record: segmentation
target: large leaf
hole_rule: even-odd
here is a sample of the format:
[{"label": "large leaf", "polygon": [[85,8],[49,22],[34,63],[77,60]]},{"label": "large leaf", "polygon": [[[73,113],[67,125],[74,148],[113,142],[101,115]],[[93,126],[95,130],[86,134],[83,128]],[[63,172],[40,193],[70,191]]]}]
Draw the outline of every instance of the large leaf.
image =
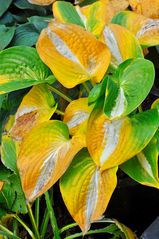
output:
[{"label": "large leaf", "polygon": [[7,27],[4,25],[0,25],[0,34],[1,38],[0,45],[0,50],[3,50],[11,41],[13,37],[15,32],[15,28],[14,26],[12,27]]},{"label": "large leaf", "polygon": [[21,140],[26,134],[28,132],[35,126],[38,124],[43,122],[49,120],[55,111],[56,109],[54,98],[52,94],[49,90],[47,85],[41,84],[42,85],[33,86],[33,88],[26,94],[21,103],[15,115],[15,121],[12,127],[10,132],[14,139]]},{"label": "large leaf", "polygon": [[158,164],[159,146],[159,133],[158,130],[156,134],[147,146],[138,154],[133,158],[121,165],[121,169],[132,178],[136,181],[144,185],[159,188],[158,168]]},{"label": "large leaf", "polygon": [[92,109],[92,106],[88,106],[88,98],[79,98],[79,99],[72,101],[67,107],[65,111],[64,117],[64,121],[67,125],[69,129],[70,134],[73,135],[77,132],[88,119]]},{"label": "large leaf", "polygon": [[62,122],[54,120],[42,123],[32,129],[27,135],[21,145],[19,156],[17,162],[20,173],[23,190],[25,194],[28,201],[33,201],[37,197],[47,191],[62,175],[66,170],[71,162],[76,153],[83,147],[83,142],[79,142],[78,138],[74,137],[71,139],[69,139],[69,132],[67,126]]},{"label": "large leaf", "polygon": [[81,150],[74,159],[69,168],[61,179],[60,182],[60,188],[62,195],[64,201],[68,210],[74,219],[78,224],[83,232],[85,234],[90,227],[90,224],[96,220],[100,219],[106,208],[113,192],[116,186],[117,180],[116,173],[117,167],[101,172],[100,170],[93,161],[86,150]]},{"label": "large leaf", "polygon": [[[118,65],[124,61],[130,58],[144,57],[143,56],[142,50],[138,41],[132,33],[125,28],[116,24],[110,24],[104,28],[104,33],[103,31],[104,36],[104,40],[106,44],[109,48],[111,52],[112,56],[112,58],[111,60],[113,65]],[[124,45],[123,43],[124,41]]]},{"label": "large leaf", "polygon": [[9,48],[0,52],[0,94],[1,94],[13,91],[42,83],[47,82],[45,83],[49,82],[50,78],[46,81],[50,74],[50,70],[43,63],[40,59],[35,49],[30,47],[24,46],[19,46],[15,47]]},{"label": "large leaf", "polygon": [[88,150],[92,158],[96,163],[97,165],[102,167],[102,170],[110,168],[121,164],[127,160],[131,158],[140,152],[150,141],[154,135],[159,125],[159,117],[158,113],[156,109],[137,114],[112,121],[108,119],[98,105],[92,112],[88,122],[87,135],[87,144]]},{"label": "large leaf", "polygon": [[3,1],[5,0],[0,0],[0,17],[5,13],[11,4],[13,0],[7,0]]},{"label": "large leaf", "polygon": [[92,80],[94,82],[100,82],[102,79],[106,71],[110,61],[110,53],[106,45],[99,41],[92,35],[79,26],[72,24],[65,24],[54,21],[49,24],[48,28],[44,29],[41,34],[37,44],[37,50],[41,58],[50,68],[62,85],[63,84],[66,88],[71,88],[75,86],[88,80]]},{"label": "large leaf", "polygon": [[113,76],[108,79],[107,86],[107,93],[105,101],[104,110],[105,114],[107,115],[109,119],[113,119],[119,117],[127,115],[130,113],[142,103],[150,91],[153,85],[154,81],[155,72],[154,68],[153,63],[145,59],[139,58],[137,59],[130,59],[121,64],[117,69]]},{"label": "large leaf", "polygon": [[112,23],[118,24],[123,26],[125,27],[133,33],[138,39],[142,47],[147,47],[154,46],[159,44],[159,20],[157,19],[151,19],[139,14],[129,11],[124,11],[119,13],[112,19]]},{"label": "large leaf", "polygon": [[149,18],[159,18],[159,1],[157,0],[153,0],[153,5],[151,0],[139,0],[141,1],[135,0],[129,0],[130,6],[132,7],[133,11],[134,11],[139,14],[141,14]]},{"label": "large leaf", "polygon": [[80,16],[76,10],[76,9],[70,2],[60,1],[56,1],[53,5],[53,13],[55,18],[61,22],[66,23],[71,23],[84,27],[84,25],[83,21]]}]

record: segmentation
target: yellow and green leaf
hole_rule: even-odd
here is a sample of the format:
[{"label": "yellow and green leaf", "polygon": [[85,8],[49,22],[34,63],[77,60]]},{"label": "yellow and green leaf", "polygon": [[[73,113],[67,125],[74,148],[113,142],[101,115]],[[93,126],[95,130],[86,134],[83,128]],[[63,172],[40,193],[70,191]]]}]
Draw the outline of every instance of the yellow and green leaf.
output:
[{"label": "yellow and green leaf", "polygon": [[78,25],[84,27],[84,25],[83,21],[80,16],[76,10],[76,9],[70,2],[60,1],[56,1],[53,5],[53,14],[55,18],[59,21],[63,23],[70,23]]},{"label": "yellow and green leaf", "polygon": [[28,201],[32,201],[45,192],[59,179],[66,170],[71,162],[73,158],[76,154],[83,146],[83,142],[78,140],[76,136],[69,140],[69,132],[67,127],[64,123],[60,121],[55,120],[51,121],[45,122],[36,126],[27,134],[22,143],[20,148],[20,152],[18,158],[17,163],[21,178],[22,186],[24,192]]},{"label": "yellow and green leaf", "polygon": [[45,5],[50,5],[51,4],[55,1],[57,0],[28,0],[28,2],[33,4],[47,6]]},{"label": "yellow and green leaf", "polygon": [[155,76],[155,72],[154,67],[152,62],[143,58],[138,58],[136,59],[130,59],[120,64],[113,76],[108,78],[106,92],[107,92],[104,105],[104,112],[111,120],[119,117],[128,115],[140,105],[144,100],[150,91],[153,85]]},{"label": "yellow and green leaf", "polygon": [[159,125],[159,116],[157,110],[155,109],[118,119],[112,121],[108,119],[98,105],[97,105],[91,114],[88,122],[87,133],[87,144],[88,150],[92,158],[98,166],[102,167],[102,171],[103,170],[119,165],[123,163],[137,154],[148,144],[154,135]]},{"label": "yellow and green leaf", "polygon": [[132,33],[124,27],[121,26],[116,24],[110,24],[107,26],[105,26],[103,34],[104,34],[104,40],[106,44],[109,48],[111,52],[112,55],[111,62],[114,65],[118,65],[122,63],[124,61],[130,58],[144,57],[143,56],[142,50],[138,41]]},{"label": "yellow and green leaf", "polygon": [[97,83],[101,81],[109,65],[110,59],[110,54],[109,50],[105,44],[99,41],[91,34],[85,31],[82,27],[72,24],[66,24],[52,21],[47,28],[44,29],[41,33],[39,39],[37,43],[37,50],[41,58],[44,62],[52,71],[56,77],[59,82],[67,88],[72,88],[75,86],[88,80],[92,80],[92,81]]},{"label": "yellow and green leaf", "polygon": [[33,87],[24,97],[15,115],[15,121],[11,129],[11,134],[14,138],[18,140],[22,140],[26,133],[30,131],[31,129],[32,128],[38,124],[43,122],[49,120],[55,111],[57,106],[55,103],[54,98],[52,94],[49,90],[47,85],[43,84],[39,85]]},{"label": "yellow and green leaf", "polygon": [[133,158],[121,165],[121,169],[133,179],[141,184],[148,186],[159,188],[158,168],[158,164],[159,146],[159,131],[157,131],[157,132],[148,145],[139,153]]},{"label": "yellow and green leaf", "polygon": [[144,16],[131,11],[125,11],[118,13],[114,18],[113,16],[112,23],[113,23],[121,25],[125,27],[135,35],[138,39],[142,47],[148,47],[155,46],[159,44],[159,21],[158,19],[154,19],[148,18]]},{"label": "yellow and green leaf", "polygon": [[125,237],[125,239],[136,239],[137,238],[134,232],[129,228],[120,222],[114,219],[115,220],[113,220],[118,228],[124,233]]},{"label": "yellow and green leaf", "polygon": [[84,234],[89,230],[91,223],[101,218],[108,204],[117,183],[117,179],[116,175],[117,167],[101,172],[94,162],[91,158],[86,149],[84,149],[77,154],[74,159],[70,166],[60,181],[60,188],[62,195],[63,199],[68,210],[75,221],[77,222]]},{"label": "yellow and green leaf", "polygon": [[51,73],[48,67],[42,62],[35,49],[30,47],[24,46],[18,46],[10,48],[4,50],[0,52],[0,94],[8,93],[9,92],[35,85],[42,83],[46,83],[51,81],[55,81],[56,80],[52,77],[48,77]]}]

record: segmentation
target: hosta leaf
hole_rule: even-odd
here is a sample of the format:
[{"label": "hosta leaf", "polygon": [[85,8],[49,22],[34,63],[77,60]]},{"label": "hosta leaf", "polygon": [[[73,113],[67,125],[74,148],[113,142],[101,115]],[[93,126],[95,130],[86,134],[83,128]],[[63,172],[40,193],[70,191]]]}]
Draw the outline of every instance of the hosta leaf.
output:
[{"label": "hosta leaf", "polygon": [[10,136],[6,134],[7,135],[3,135],[2,137],[1,154],[1,159],[2,163],[6,166],[5,167],[15,172],[16,174],[17,170],[16,162],[17,158],[16,149],[16,144]]},{"label": "hosta leaf", "polygon": [[[77,85],[90,79],[94,82],[100,82],[102,79],[106,71],[110,61],[110,53],[106,45],[99,41],[92,35],[79,26],[72,24],[67,24],[59,23],[54,21],[49,24],[48,28],[44,29],[41,34],[37,44],[37,50],[41,58],[50,68],[59,81],[67,88],[71,88]],[[63,66],[61,69],[61,65]]]},{"label": "hosta leaf", "polygon": [[0,181],[0,192],[2,190],[4,183],[3,181]]},{"label": "hosta leaf", "polygon": [[151,107],[153,109],[157,109],[159,113],[159,98],[157,99],[153,102],[153,103]]},{"label": "hosta leaf", "polygon": [[92,109],[92,106],[89,107],[88,104],[88,98],[79,98],[79,99],[72,101],[67,107],[65,111],[64,117],[64,121],[67,125],[69,129],[70,134],[73,135],[77,132],[88,119]]},{"label": "hosta leaf", "polygon": [[30,47],[36,44],[37,40],[39,36],[39,32],[37,30],[34,26],[34,25],[30,23],[26,23],[24,24],[23,24],[17,27],[16,30],[15,35],[11,43],[12,46],[16,46],[21,45],[30,46]]},{"label": "hosta leaf", "polygon": [[23,141],[21,145],[20,151],[17,163],[18,163],[18,168],[20,172],[21,179],[23,190],[25,194],[28,201],[33,201],[37,197],[47,191],[62,175],[66,170],[71,162],[76,153],[83,147],[83,142],[79,142],[77,138],[73,137],[72,139],[69,139],[69,132],[67,126],[62,122],[54,120],[42,123],[32,129],[26,136]]},{"label": "hosta leaf", "polygon": [[50,70],[43,63],[40,59],[35,49],[30,47],[24,46],[19,46],[15,47],[9,48],[0,52],[0,94],[1,94],[13,91],[42,83],[46,82],[46,83],[51,79],[49,78],[47,82],[47,79],[50,74]]},{"label": "hosta leaf", "polygon": [[133,158],[121,165],[121,169],[132,178],[136,181],[144,185],[150,186],[154,187],[159,188],[158,168],[158,163],[159,147],[159,143],[158,145],[159,139],[159,133],[158,130],[156,134],[147,146],[138,154]]},{"label": "hosta leaf", "polygon": [[11,41],[13,37],[15,32],[15,28],[14,26],[12,27],[7,27],[4,25],[0,25],[0,34],[1,38],[0,45],[0,50],[3,50]]},{"label": "hosta leaf", "polygon": [[7,0],[3,1],[5,0],[0,0],[0,17],[5,13],[11,4],[13,0]]},{"label": "hosta leaf", "polygon": [[21,103],[15,115],[15,121],[11,130],[11,134],[15,139],[20,140],[24,137],[26,133],[30,131],[34,126],[45,121],[49,120],[55,111],[56,107],[53,95],[52,94],[49,90],[47,85],[41,84],[42,85],[35,86],[26,94]]},{"label": "hosta leaf", "polygon": [[133,33],[138,39],[142,47],[148,47],[152,46],[159,45],[159,21],[158,19],[154,19],[146,18],[145,16],[137,14],[133,12],[129,11],[124,11],[119,13],[112,19],[112,23],[118,24],[123,26],[125,27]]},{"label": "hosta leaf", "polygon": [[111,121],[106,117],[101,109],[97,106],[93,111],[90,116],[88,123],[87,134],[87,144],[88,150],[92,158],[98,166],[101,166],[103,170],[119,165],[139,153],[149,142],[155,133],[159,125],[159,117],[158,113],[156,109],[140,113],[127,117]]},{"label": "hosta leaf", "polygon": [[37,12],[41,15],[46,15],[47,13],[47,11],[45,7],[43,6],[38,6],[34,4],[29,3],[29,1],[27,0],[14,0],[14,3],[13,3],[16,7],[20,9],[24,9],[24,10],[26,9],[33,10]]},{"label": "hosta leaf", "polygon": [[83,150],[77,154],[70,166],[60,181],[60,188],[62,195],[64,201],[68,210],[74,219],[78,224],[83,232],[85,234],[90,227],[90,224],[94,221],[100,219],[106,208],[113,192],[116,186],[117,180],[116,173],[117,167],[101,172],[100,170],[93,161],[86,150]]},{"label": "hosta leaf", "polygon": [[28,20],[31,24],[33,24],[37,31],[38,30],[40,33],[42,29],[46,28],[48,24],[51,19],[50,17],[36,16],[31,16],[33,17],[29,17]]},{"label": "hosta leaf", "polygon": [[60,1],[56,1],[53,5],[53,13],[55,18],[61,22],[66,23],[71,23],[84,27],[84,25],[83,21],[80,16],[76,10],[76,9],[70,2]]},{"label": "hosta leaf", "polygon": [[[119,0],[121,1],[117,0],[109,0],[109,1],[113,8],[116,13],[120,11],[125,10],[129,5],[129,0]],[[104,1],[106,0],[102,0]]]},{"label": "hosta leaf", "polygon": [[49,5],[53,3],[55,0],[29,0],[27,1],[33,4],[40,5],[45,5],[43,6],[48,5]]},{"label": "hosta leaf", "polygon": [[123,224],[116,220],[114,220],[115,223],[120,230],[124,233],[125,237],[125,239],[136,239],[137,238],[134,232],[129,228]]},{"label": "hosta leaf", "polygon": [[[106,44],[109,48],[111,52],[112,56],[112,58],[111,60],[113,65],[118,65],[124,61],[130,58],[144,57],[143,56],[142,50],[138,41],[132,33],[125,28],[116,24],[110,24],[104,28],[104,40]],[[124,41],[124,45],[123,43]]]},{"label": "hosta leaf", "polygon": [[155,73],[153,63],[145,59],[139,58],[137,59],[130,59],[121,64],[117,69],[114,75],[110,77],[107,83],[107,95],[105,100],[104,111],[108,118],[112,119],[123,116],[127,115],[130,113],[141,104],[148,94],[153,86]]},{"label": "hosta leaf", "polygon": [[153,5],[152,3],[151,5],[152,1],[150,0],[139,0],[141,1],[135,0],[129,0],[130,6],[132,7],[133,11],[134,11],[139,14],[141,14],[149,18],[159,18],[159,1],[157,0],[153,0]]},{"label": "hosta leaf", "polygon": [[27,213],[26,202],[23,191],[22,190],[19,176],[18,176],[14,174],[10,176],[4,184],[4,185],[1,191],[0,192],[0,207],[5,209],[10,210],[13,212],[20,213]]}]

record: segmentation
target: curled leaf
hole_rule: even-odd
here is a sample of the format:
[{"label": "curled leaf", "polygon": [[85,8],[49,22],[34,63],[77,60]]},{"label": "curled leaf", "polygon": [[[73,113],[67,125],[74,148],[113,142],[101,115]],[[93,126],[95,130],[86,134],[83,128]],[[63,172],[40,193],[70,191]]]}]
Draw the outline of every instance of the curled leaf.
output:
[{"label": "curled leaf", "polygon": [[27,134],[22,143],[20,148],[20,152],[18,158],[17,163],[21,178],[22,186],[24,192],[28,201],[32,201],[36,199],[40,195],[41,195],[49,189],[62,175],[66,170],[71,162],[76,153],[83,147],[83,142],[79,142],[78,138],[74,137],[71,139],[69,139],[69,132],[67,126],[62,122],[56,120],[52,121],[45,122],[36,126]]},{"label": "curled leaf", "polygon": [[110,60],[110,53],[106,45],[99,41],[92,35],[84,30],[82,27],[72,24],[65,24],[54,21],[52,21],[47,28],[42,31],[37,44],[37,50],[41,58],[50,68],[58,80],[67,88],[71,88],[75,86],[88,80],[92,80],[94,82],[100,82],[102,79],[108,67]]},{"label": "curled leaf", "polygon": [[60,181],[60,188],[62,195],[64,201],[70,213],[76,222],[77,222],[84,234],[89,230],[90,224],[96,220],[100,219],[106,208],[117,183],[117,179],[116,175],[117,167],[101,172],[100,170],[93,161],[86,150],[81,150],[75,157],[73,161],[68,169]]},{"label": "curled leaf", "polygon": [[154,135],[159,125],[159,116],[157,110],[150,110],[145,112],[115,120],[112,121],[107,118],[99,107],[96,107],[91,114],[88,122],[87,135],[87,144],[88,150],[92,158],[98,166],[102,167],[102,171],[103,170],[119,165],[139,153],[149,142]]},{"label": "curled leaf", "polygon": [[22,139],[26,134],[28,132],[36,125],[45,121],[49,120],[55,111],[56,107],[53,95],[52,94],[49,90],[47,85],[42,84],[42,85],[35,86],[26,94],[21,103],[15,115],[15,121],[11,130],[11,134],[14,138],[18,140],[22,140]]}]

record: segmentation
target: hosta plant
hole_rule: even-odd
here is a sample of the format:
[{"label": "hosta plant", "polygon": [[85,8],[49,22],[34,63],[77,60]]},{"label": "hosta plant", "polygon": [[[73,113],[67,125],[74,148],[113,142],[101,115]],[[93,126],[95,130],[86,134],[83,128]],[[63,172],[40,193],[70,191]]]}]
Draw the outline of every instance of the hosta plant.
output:
[{"label": "hosta plant", "polygon": [[[155,78],[155,69],[153,63],[145,58],[146,48],[158,45],[159,41],[158,33],[159,29],[158,19],[150,19],[154,13],[144,16],[144,11],[124,11],[130,5],[134,9],[135,1],[121,1],[120,7],[117,1],[96,1],[86,6],[82,0],[77,6],[65,1],[44,1],[28,1],[33,4],[46,5],[53,3],[52,7],[54,18],[50,18],[48,25],[42,30],[34,48],[29,46],[16,46],[5,49],[0,52],[0,98],[2,130],[1,141],[0,190],[1,219],[0,233],[19,239],[17,230],[11,231],[5,227],[6,212],[8,212],[7,218],[14,219],[11,224],[17,221],[24,226],[32,238],[44,238],[46,230],[42,225],[39,233],[39,208],[40,196],[45,194],[47,209],[44,216],[44,226],[48,223],[49,214],[54,232],[54,237],[58,239],[66,228],[71,228],[71,226],[59,230],[50,201],[48,191],[58,180],[63,200],[69,212],[82,231],[79,235],[65,237],[72,238],[87,234],[105,232],[112,233],[115,238],[136,238],[130,229],[115,220],[101,220],[117,184],[117,171],[119,167],[133,179],[144,185],[159,188],[158,167],[159,141],[159,103],[157,99],[150,108],[146,110],[142,108],[142,104],[153,87]],[[102,229],[98,231],[89,231],[91,224],[98,221],[110,223],[115,227]],[[33,233],[16,213],[26,213],[30,215],[34,231]],[[35,201],[35,220],[30,207]],[[118,228],[123,232],[119,234]],[[12,98],[15,102],[12,106]]]}]

